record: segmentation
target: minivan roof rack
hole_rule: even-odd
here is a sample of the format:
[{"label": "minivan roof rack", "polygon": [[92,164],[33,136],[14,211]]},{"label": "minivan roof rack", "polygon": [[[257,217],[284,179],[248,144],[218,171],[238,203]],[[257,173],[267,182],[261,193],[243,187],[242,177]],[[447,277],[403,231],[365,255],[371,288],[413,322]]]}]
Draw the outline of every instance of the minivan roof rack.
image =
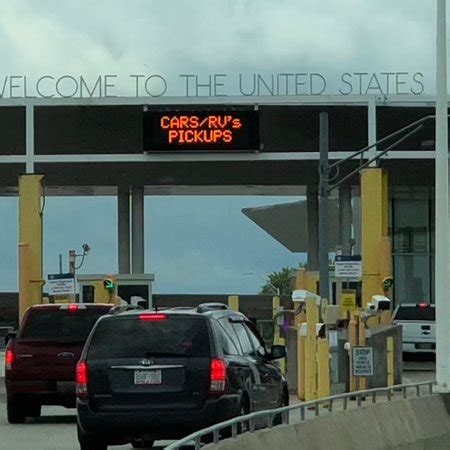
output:
[{"label": "minivan roof rack", "polygon": [[203,313],[208,311],[219,310],[228,310],[229,308],[227,304],[216,302],[211,302],[209,303],[203,303],[199,305],[198,304],[197,311],[199,313]]}]

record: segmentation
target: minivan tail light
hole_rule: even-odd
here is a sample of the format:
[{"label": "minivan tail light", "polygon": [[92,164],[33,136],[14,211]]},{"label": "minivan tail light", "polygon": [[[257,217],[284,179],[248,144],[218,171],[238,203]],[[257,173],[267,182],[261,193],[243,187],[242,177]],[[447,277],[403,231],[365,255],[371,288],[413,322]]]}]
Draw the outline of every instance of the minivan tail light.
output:
[{"label": "minivan tail light", "polygon": [[420,309],[426,309],[428,306],[428,304],[426,303],[419,303],[418,306]]},{"label": "minivan tail light", "polygon": [[7,350],[5,353],[5,368],[6,370],[10,370],[12,369],[12,365],[14,361],[15,357],[14,352],[11,350]]},{"label": "minivan tail light", "polygon": [[210,365],[210,393],[215,395],[224,393],[225,389],[226,379],[226,364],[223,360],[219,359],[212,359]]},{"label": "minivan tail light", "polygon": [[154,314],[149,313],[151,314],[140,314],[139,317],[140,320],[151,321],[161,321],[166,320],[167,316],[164,314],[152,313]]},{"label": "minivan tail light", "polygon": [[79,309],[77,304],[71,304],[69,305],[68,306],[68,311],[70,312],[74,312],[79,310],[77,309]]},{"label": "minivan tail light", "polygon": [[86,399],[88,396],[88,392],[87,388],[88,382],[88,367],[85,361],[80,361],[76,367],[76,394],[78,398],[82,399]]}]

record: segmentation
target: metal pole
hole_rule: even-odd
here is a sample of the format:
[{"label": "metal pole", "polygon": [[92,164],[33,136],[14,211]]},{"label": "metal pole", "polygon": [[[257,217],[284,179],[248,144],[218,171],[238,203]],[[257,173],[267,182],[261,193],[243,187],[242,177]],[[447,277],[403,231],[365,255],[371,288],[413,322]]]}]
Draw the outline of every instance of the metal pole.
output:
[{"label": "metal pole", "polygon": [[309,185],[307,187],[307,222],[308,244],[307,267],[308,271],[317,271],[319,267],[319,256],[318,241],[319,237],[318,228],[318,193],[317,186]]},{"label": "metal pole", "polygon": [[118,191],[117,202],[118,212],[117,216],[118,220],[118,265],[120,274],[127,274],[131,273],[130,254],[131,256],[130,221],[130,194],[128,186],[119,186]]},{"label": "metal pole", "polygon": [[436,196],[435,221],[436,228],[435,237],[436,244],[435,249],[435,291],[436,313],[436,377],[439,391],[448,392],[450,385],[450,334],[448,330],[448,317],[450,317],[450,304],[447,285],[448,273],[448,126],[447,71],[446,38],[446,0],[437,0],[437,16],[436,20],[437,28],[436,69],[436,146],[435,169],[436,176],[435,187]]},{"label": "metal pole", "polygon": [[144,195],[144,191],[143,187],[137,186],[133,186],[132,191],[132,222],[131,226],[132,230],[132,273],[144,273]]},{"label": "metal pole", "polygon": [[341,185],[339,191],[339,230],[340,242],[339,242],[342,247],[342,251],[344,255],[351,255],[351,232],[352,222],[351,199],[351,189],[350,185]]},{"label": "metal pole", "polygon": [[75,274],[76,270],[75,266],[76,264],[76,251],[74,250],[70,250],[69,252],[69,256],[68,260],[69,264],[69,270],[68,268],[69,273],[71,273]]},{"label": "metal pole", "polygon": [[329,148],[329,125],[327,112],[321,112],[319,117],[320,123],[319,147],[320,153],[319,178],[319,266],[320,288],[320,296],[329,300],[329,284],[328,261],[329,252],[328,231],[328,200],[329,194],[328,185],[329,171],[330,173],[328,156]]},{"label": "metal pole", "polygon": [[62,255],[60,252],[59,257],[59,273],[61,274],[63,273],[62,264],[63,264],[62,261]]}]

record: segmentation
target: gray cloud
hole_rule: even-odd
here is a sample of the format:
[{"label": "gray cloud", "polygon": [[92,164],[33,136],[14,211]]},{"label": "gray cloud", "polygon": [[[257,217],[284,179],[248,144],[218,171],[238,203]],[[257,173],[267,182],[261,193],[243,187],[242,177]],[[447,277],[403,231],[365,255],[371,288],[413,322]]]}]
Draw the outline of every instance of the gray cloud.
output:
[{"label": "gray cloud", "polygon": [[426,72],[432,84],[434,68],[434,26],[435,2],[425,2],[418,0],[365,0],[330,0],[319,2],[310,0],[246,1],[221,2],[217,0],[177,1],[129,0],[125,2],[95,1],[62,2],[55,0],[32,1],[3,2],[0,22],[3,38],[0,45],[0,52],[7,58],[8,64],[2,64],[3,70],[32,74],[39,73],[77,73],[94,76],[99,73],[162,73],[166,75],[187,72],[203,73],[229,71],[319,71],[331,74],[346,71],[420,70]]}]

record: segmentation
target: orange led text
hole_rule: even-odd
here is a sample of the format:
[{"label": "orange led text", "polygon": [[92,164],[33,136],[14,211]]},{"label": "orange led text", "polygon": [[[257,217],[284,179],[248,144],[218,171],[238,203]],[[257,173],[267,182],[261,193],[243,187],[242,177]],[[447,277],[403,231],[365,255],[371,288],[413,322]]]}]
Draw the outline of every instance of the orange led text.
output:
[{"label": "orange led text", "polygon": [[216,115],[212,114],[202,118],[195,115],[181,115],[170,116],[166,115],[161,117],[160,122],[161,129],[167,131],[168,142],[172,144],[198,144],[209,143],[218,144],[223,143],[228,144],[233,142],[235,131],[241,129],[242,125],[241,119],[233,117],[232,115]]}]

